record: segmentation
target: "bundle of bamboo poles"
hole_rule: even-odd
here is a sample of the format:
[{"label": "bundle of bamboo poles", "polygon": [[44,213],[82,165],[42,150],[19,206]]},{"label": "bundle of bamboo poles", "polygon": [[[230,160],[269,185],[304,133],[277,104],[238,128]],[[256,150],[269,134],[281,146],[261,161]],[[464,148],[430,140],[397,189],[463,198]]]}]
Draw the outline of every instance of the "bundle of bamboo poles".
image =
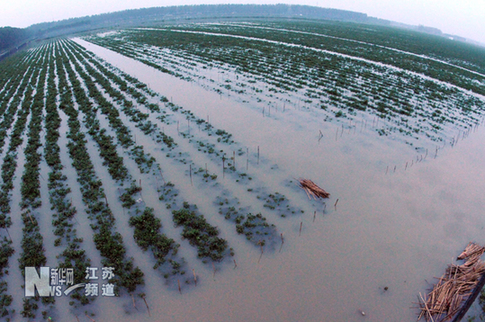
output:
[{"label": "bundle of bamboo poles", "polygon": [[438,322],[450,320],[453,316],[459,312],[463,303],[473,291],[483,274],[485,274],[485,263],[479,259],[485,251],[485,247],[480,246],[474,243],[469,243],[464,252],[457,258],[461,260],[467,259],[465,263],[461,265],[452,264],[448,266],[444,275],[438,279],[438,282],[427,296],[420,295],[419,303],[420,307],[420,312],[418,320],[423,317],[428,321]]},{"label": "bundle of bamboo poles", "polygon": [[298,179],[301,188],[304,189],[307,194],[307,195],[311,201],[311,197],[312,197],[316,200],[318,198],[329,198],[330,194],[321,188],[312,181],[308,179]]}]

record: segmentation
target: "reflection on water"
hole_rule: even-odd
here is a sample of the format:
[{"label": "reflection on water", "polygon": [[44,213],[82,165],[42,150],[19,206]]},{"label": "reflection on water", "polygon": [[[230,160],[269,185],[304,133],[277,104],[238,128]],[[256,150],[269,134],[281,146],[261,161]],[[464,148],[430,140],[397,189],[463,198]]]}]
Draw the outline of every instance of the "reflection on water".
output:
[{"label": "reflection on water", "polygon": [[[147,284],[145,290],[151,312],[150,318],[139,300],[140,312],[130,310],[131,300],[101,298],[97,303],[99,310],[97,321],[318,321],[410,321],[416,318],[416,310],[410,309],[418,293],[426,290],[433,277],[441,275],[448,263],[472,240],[482,244],[485,221],[482,214],[484,208],[485,175],[481,169],[485,155],[482,144],[485,134],[481,128],[454,147],[441,151],[436,159],[431,155],[416,164],[416,155],[402,144],[378,136],[372,131],[345,131],[336,137],[340,124],[325,123],[316,111],[280,110],[271,118],[262,116],[256,106],[238,102],[232,97],[222,96],[155,70],[138,62],[81,40],[76,41],[110,63],[147,84],[154,90],[203,119],[209,118],[214,127],[225,129],[234,135],[234,139],[254,151],[260,146],[262,160],[259,166],[253,162],[248,172],[274,191],[280,191],[305,210],[305,214],[284,218],[261,210],[286,238],[281,251],[265,252],[260,260],[260,250],[235,234],[234,229],[219,216],[207,192],[184,190],[207,214],[208,220],[217,225],[236,253],[237,268],[231,263],[223,264],[214,274],[210,265],[203,265],[187,250],[200,279],[200,286],[184,288],[182,296],[165,285],[162,277],[152,271],[145,271]],[[325,214],[319,213],[313,222],[313,208],[304,193],[283,184],[291,177],[308,177],[332,194]],[[228,178],[223,184],[235,192],[241,190]],[[163,164],[163,155],[154,151],[157,161]],[[163,220],[165,228],[172,224],[168,217]],[[272,164],[278,165],[278,170],[267,171]],[[167,174],[181,180],[183,175]],[[324,137],[318,142],[319,130]],[[338,208],[333,206],[338,198]],[[247,196],[236,196],[242,200]]]}]

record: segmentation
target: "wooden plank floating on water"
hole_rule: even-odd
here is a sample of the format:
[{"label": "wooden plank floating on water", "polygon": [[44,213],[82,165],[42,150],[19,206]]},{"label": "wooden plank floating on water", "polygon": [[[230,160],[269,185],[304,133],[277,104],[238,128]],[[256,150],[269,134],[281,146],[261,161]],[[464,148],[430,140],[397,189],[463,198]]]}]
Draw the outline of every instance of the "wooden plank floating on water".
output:
[{"label": "wooden plank floating on water", "polygon": [[458,256],[458,260],[467,260],[464,264],[460,265],[450,264],[446,270],[445,274],[441,277],[428,295],[423,297],[420,293],[420,310],[418,320],[423,317],[428,321],[440,322],[450,320],[456,315],[463,317],[471,304],[470,300],[478,294],[477,289],[481,289],[485,280],[485,263],[479,259],[485,252],[485,247],[470,242],[463,252]]},{"label": "wooden plank floating on water", "polygon": [[312,197],[316,200],[318,198],[325,198],[323,199],[329,198],[330,194],[321,188],[312,181],[308,179],[298,179],[301,188],[304,189],[307,194],[307,195],[311,201],[311,197]]}]

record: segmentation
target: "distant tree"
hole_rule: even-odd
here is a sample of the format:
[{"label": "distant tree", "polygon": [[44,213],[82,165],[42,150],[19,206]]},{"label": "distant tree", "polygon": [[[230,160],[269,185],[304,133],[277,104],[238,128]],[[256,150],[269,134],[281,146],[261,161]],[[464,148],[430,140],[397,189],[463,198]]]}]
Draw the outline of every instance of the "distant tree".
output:
[{"label": "distant tree", "polygon": [[9,27],[1,27],[0,30],[0,52],[20,44],[29,37],[29,33],[24,29]]}]

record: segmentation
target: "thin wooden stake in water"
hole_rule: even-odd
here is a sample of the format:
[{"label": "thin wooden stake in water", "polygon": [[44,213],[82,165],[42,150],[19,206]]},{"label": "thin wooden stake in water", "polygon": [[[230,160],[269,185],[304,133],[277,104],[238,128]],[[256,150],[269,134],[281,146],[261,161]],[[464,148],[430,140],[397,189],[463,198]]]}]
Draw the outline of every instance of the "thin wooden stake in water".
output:
[{"label": "thin wooden stake in water", "polygon": [[29,210],[28,215],[30,219],[32,224],[34,225],[34,222],[32,217],[30,213],[30,212]]},{"label": "thin wooden stake in water", "polygon": [[192,269],[193,273],[194,281],[196,287],[197,285],[197,279],[195,271],[195,269]]},{"label": "thin wooden stake in water", "polygon": [[233,151],[233,161],[234,171],[236,168],[236,164],[235,151]]},{"label": "thin wooden stake in water", "polygon": [[109,205],[106,195],[104,195],[106,204],[109,208]]},{"label": "thin wooden stake in water", "polygon": [[284,240],[283,233],[280,234],[281,238],[281,245],[279,251],[280,253],[282,248],[282,247],[284,243]]},{"label": "thin wooden stake in water", "polygon": [[177,280],[178,284],[178,288],[181,295],[182,294],[181,291],[181,289],[180,280]]},{"label": "thin wooden stake in water", "polygon": [[223,155],[222,159],[223,165],[223,179],[225,176],[225,158]]},{"label": "thin wooden stake in water", "polygon": [[302,226],[302,222],[300,223],[299,236],[301,236]]},{"label": "thin wooden stake in water", "polygon": [[260,149],[258,145],[257,161],[257,164],[259,164],[260,153]]},{"label": "thin wooden stake in water", "polygon": [[247,159],[246,170],[248,170],[249,156],[248,147],[247,149]]},{"label": "thin wooden stake in water", "polygon": [[189,169],[190,175],[191,185],[193,186],[192,174],[192,170],[191,165],[189,165],[190,171]]},{"label": "thin wooden stake in water", "polygon": [[160,195],[160,191],[159,186],[158,179],[155,175],[157,187],[157,196],[159,199]]},{"label": "thin wooden stake in water", "polygon": [[261,253],[260,257],[258,261],[259,264],[260,262],[260,261],[263,255],[263,245],[261,239],[258,243],[260,244],[261,249]]},{"label": "thin wooden stake in water", "polygon": [[337,199],[334,205],[335,211],[337,210],[337,204],[339,200],[340,199]]},{"label": "thin wooden stake in water", "polygon": [[97,322],[95,320],[90,317],[87,313],[88,312],[85,312],[85,316],[89,319],[92,321],[90,322]]},{"label": "thin wooden stake in water", "polygon": [[134,296],[132,293],[131,295],[133,306],[137,311],[138,309],[136,307]]},{"label": "thin wooden stake in water", "polygon": [[151,316],[150,309],[147,303],[145,296],[145,295],[144,293],[141,297],[144,301],[146,305],[149,316],[150,318]]},{"label": "thin wooden stake in water", "polygon": [[234,263],[235,264],[234,269],[237,268],[237,264],[235,259],[233,259]]},{"label": "thin wooden stake in water", "polygon": [[316,211],[314,211],[314,215],[313,222],[315,222],[316,215]]}]

